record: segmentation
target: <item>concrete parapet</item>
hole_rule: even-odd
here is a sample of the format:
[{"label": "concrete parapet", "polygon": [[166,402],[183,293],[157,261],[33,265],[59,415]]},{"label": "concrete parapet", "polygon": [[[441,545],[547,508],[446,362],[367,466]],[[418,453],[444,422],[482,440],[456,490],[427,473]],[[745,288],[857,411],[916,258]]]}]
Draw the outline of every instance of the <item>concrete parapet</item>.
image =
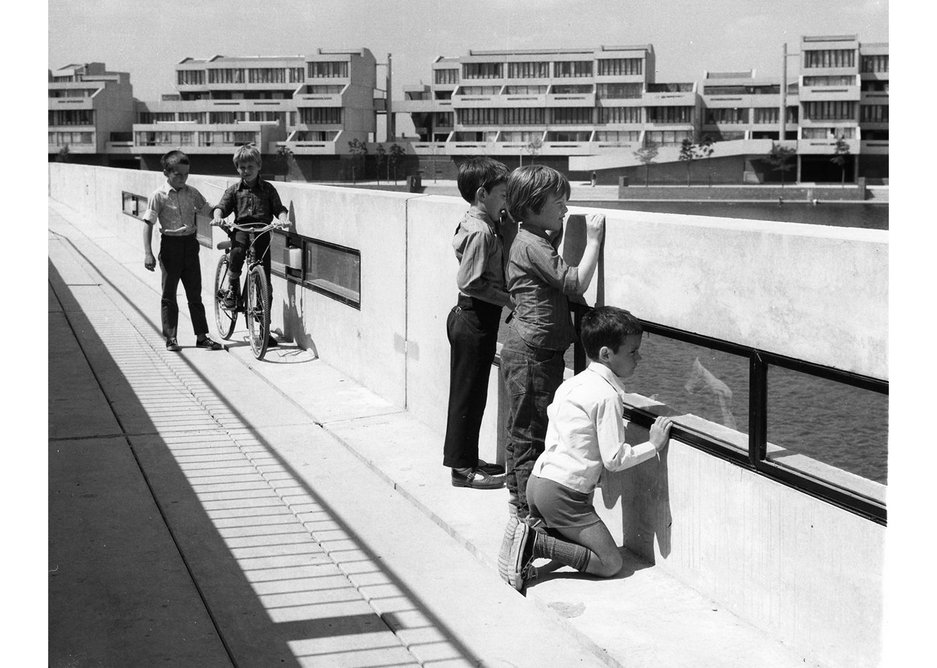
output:
[{"label": "concrete parapet", "polygon": [[[883,527],[675,441],[659,462],[645,464],[617,477],[596,505],[625,545],[778,638],[829,665],[875,666],[880,643]],[[607,210],[606,242],[589,300],[624,307],[646,320],[873,377],[888,379],[888,235],[887,231],[612,210]],[[288,280],[274,278],[274,326],[395,406],[404,407],[436,432],[444,431],[450,358],[444,320],[456,297],[452,232],[468,205],[459,198],[276,182],[298,234],[361,251],[361,307],[352,307]],[[142,222],[121,212],[121,191],[147,195],[164,179],[159,173],[54,163],[49,165],[49,196],[100,222],[120,238],[140,245]],[[493,366],[481,455],[494,460],[502,390]],[[211,202],[232,179],[194,176],[190,180]],[[212,285],[216,250],[202,250],[203,284]],[[224,237],[216,228],[214,242]]]},{"label": "concrete parapet", "polygon": [[618,190],[618,198],[622,200],[690,200],[713,201],[816,201],[820,204],[824,201],[865,201],[866,193],[864,178],[857,184],[847,184],[842,187],[838,186],[774,185],[716,185],[712,186],[700,185],[652,185],[646,186],[641,183],[628,184],[626,177],[621,177]]}]

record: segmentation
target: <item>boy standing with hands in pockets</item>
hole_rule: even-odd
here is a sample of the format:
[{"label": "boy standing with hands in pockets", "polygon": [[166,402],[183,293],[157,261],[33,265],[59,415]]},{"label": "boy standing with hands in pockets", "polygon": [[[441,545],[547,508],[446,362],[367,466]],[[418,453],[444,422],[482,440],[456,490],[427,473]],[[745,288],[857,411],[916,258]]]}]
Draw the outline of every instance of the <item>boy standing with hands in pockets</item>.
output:
[{"label": "boy standing with hands in pockets", "polygon": [[499,219],[505,203],[507,168],[501,163],[486,157],[468,159],[460,165],[457,181],[460,193],[471,206],[456,228],[452,244],[459,263],[457,282],[459,291],[457,303],[447,316],[447,335],[450,345],[450,383],[443,465],[451,468],[452,486],[479,489],[496,489],[504,486],[504,469],[496,464],[489,464],[479,459],[479,431],[486,403],[489,374],[495,354],[500,318],[503,307],[512,305],[504,284],[503,250]]}]

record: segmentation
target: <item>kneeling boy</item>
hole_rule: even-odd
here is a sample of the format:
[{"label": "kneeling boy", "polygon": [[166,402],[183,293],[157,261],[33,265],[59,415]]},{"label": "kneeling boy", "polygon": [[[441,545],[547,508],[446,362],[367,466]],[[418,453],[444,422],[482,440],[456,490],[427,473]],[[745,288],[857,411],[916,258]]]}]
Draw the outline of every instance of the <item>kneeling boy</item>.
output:
[{"label": "kneeling boy", "polygon": [[[650,428],[649,441],[635,446],[625,442],[626,424],[622,416],[624,387],[621,382],[633,374],[639,361],[642,330],[639,320],[623,309],[605,306],[590,311],[581,320],[581,339],[590,363],[584,371],[561,384],[548,408],[548,423],[544,452],[537,458],[527,485],[527,499],[530,510],[529,522],[519,522],[515,530],[506,580],[519,591],[534,574],[530,566],[534,558],[550,558],[583,572],[601,577],[612,577],[622,568],[621,555],[608,529],[593,509],[593,493],[603,469],[620,471],[655,457],[668,441],[672,419],[660,416]],[[549,532],[532,529],[543,522]]]}]

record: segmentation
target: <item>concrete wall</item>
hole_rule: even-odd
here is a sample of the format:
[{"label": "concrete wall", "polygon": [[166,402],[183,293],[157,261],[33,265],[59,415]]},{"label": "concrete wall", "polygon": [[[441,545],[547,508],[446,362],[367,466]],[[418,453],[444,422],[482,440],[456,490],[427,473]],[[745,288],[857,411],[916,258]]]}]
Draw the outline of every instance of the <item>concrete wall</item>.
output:
[{"label": "concrete wall", "polygon": [[[597,494],[597,506],[619,541],[709,597],[816,660],[832,666],[877,666],[881,643],[883,527],[674,441],[659,460],[610,477],[604,493]],[[887,378],[888,232],[879,231],[609,210],[603,259],[589,298],[623,307],[648,320],[879,378]],[[361,250],[361,310],[274,278],[274,325],[333,365],[442,434],[445,424],[449,349],[445,334],[445,317],[454,303],[456,265],[450,244],[453,228],[467,206],[459,198],[370,191],[278,182],[277,187],[300,234]],[[120,213],[120,190],[148,195],[164,178],[158,173],[54,163],[49,165],[49,195],[102,222],[118,236],[140,245],[141,222]],[[494,461],[500,391],[493,367],[481,456]],[[215,177],[192,177],[191,182],[213,201],[229,180]],[[202,250],[205,285],[212,283],[215,251]],[[581,227],[577,222],[567,233],[571,247]]]}]

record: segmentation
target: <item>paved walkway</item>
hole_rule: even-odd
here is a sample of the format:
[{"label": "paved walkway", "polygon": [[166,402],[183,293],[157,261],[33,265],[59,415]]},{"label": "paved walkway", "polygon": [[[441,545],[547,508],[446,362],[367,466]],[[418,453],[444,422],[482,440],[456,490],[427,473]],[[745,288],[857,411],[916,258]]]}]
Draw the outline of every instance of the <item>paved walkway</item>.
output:
[{"label": "paved walkway", "polygon": [[[622,575],[606,582],[559,571],[519,595],[499,580],[494,563],[506,514],[506,494],[452,488],[438,460],[440,436],[307,352],[288,344],[271,350],[264,362],[255,362],[240,330],[225,353],[185,347],[181,353],[167,353],[158,332],[158,276],[143,270],[139,249],[110,235],[57,202],[49,202],[49,662],[50,666],[112,665],[245,666],[291,665],[684,666],[805,666],[803,659],[690,589],[628,554]],[[184,312],[179,326],[183,345],[195,341]]]}]

